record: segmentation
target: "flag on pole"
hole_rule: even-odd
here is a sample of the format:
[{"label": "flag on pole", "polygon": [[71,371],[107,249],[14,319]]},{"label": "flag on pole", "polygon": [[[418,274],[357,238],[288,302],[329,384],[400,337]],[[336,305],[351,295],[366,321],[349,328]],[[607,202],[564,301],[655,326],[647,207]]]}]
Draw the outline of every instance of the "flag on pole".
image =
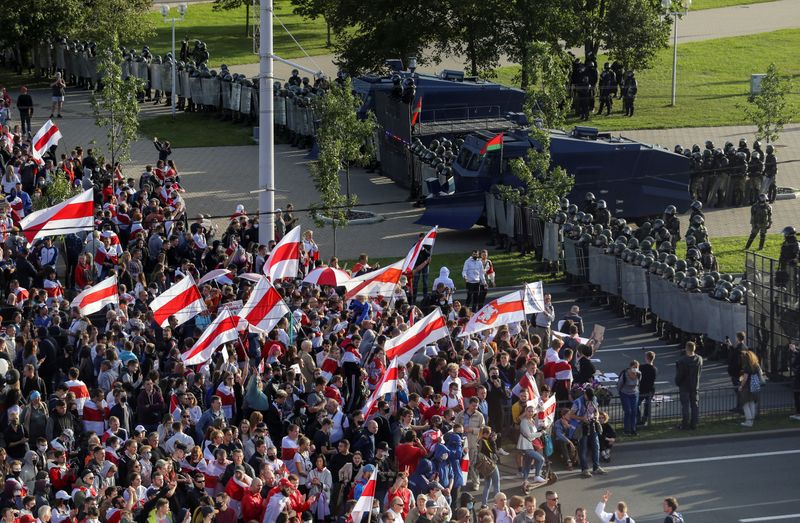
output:
[{"label": "flag on pole", "polygon": [[550,427],[553,423],[555,418],[556,406],[556,399],[555,395],[551,395],[547,401],[542,405],[537,415],[537,416],[544,428]]},{"label": "flag on pole", "polygon": [[51,120],[48,120],[39,130],[34,136],[31,143],[31,152],[34,158],[41,161],[42,157],[49,149],[52,145],[57,145],[62,136],[59,130]]},{"label": "flag on pole", "polygon": [[343,284],[346,289],[345,300],[349,300],[357,295],[362,294],[373,297],[378,296],[387,296],[392,295],[402,273],[402,266],[404,259],[387,266],[352,278]]},{"label": "flag on pole", "polygon": [[515,291],[490,302],[473,315],[459,336],[465,336],[511,323],[525,321],[525,309],[522,296],[523,291]]},{"label": "flag on pole", "polygon": [[464,448],[462,455],[462,458],[460,464],[460,471],[462,478],[462,484],[466,486],[469,482],[468,479],[468,475],[470,463],[468,448]]},{"label": "flag on pole", "polygon": [[89,189],[54,206],[31,213],[20,221],[20,227],[29,245],[37,239],[57,235],[64,235],[75,232],[90,231],[94,229],[94,221],[93,216],[94,212],[93,189]]},{"label": "flag on pole", "polygon": [[181,411],[178,400],[177,396],[173,390],[170,398],[169,411],[172,418],[176,421],[180,421]]},{"label": "flag on pole", "polygon": [[175,316],[179,326],[193,318],[198,314],[207,310],[203,299],[191,275],[186,275],[183,279],[162,293],[151,301],[149,306],[153,313],[154,319],[159,326],[164,327],[168,324],[169,316]]},{"label": "flag on pole", "polygon": [[288,232],[274,247],[265,263],[263,268],[264,274],[273,281],[279,280],[285,278],[292,278],[296,277],[299,269],[299,265],[301,238],[301,228],[298,225]]},{"label": "flag on pole", "polygon": [[542,281],[531,283],[525,285],[525,289],[523,291],[524,297],[525,314],[532,314],[544,311],[544,295]]},{"label": "flag on pole", "polygon": [[482,148],[479,153],[482,156],[488,153],[488,152],[500,150],[502,149],[503,143],[504,133],[499,133],[486,142]]},{"label": "flag on pole", "polygon": [[71,303],[71,307],[76,307],[82,316],[86,316],[99,311],[110,304],[119,306],[119,297],[117,285],[117,277],[114,275],[107,278],[95,285],[84,290],[74,298]]},{"label": "flag on pole", "polygon": [[365,513],[371,513],[376,492],[378,470],[376,466],[362,491],[360,496],[357,501],[350,514],[349,519],[352,523],[360,523],[362,518]]},{"label": "flag on pole", "polygon": [[400,335],[386,341],[384,345],[385,355],[388,360],[399,360],[399,365],[406,365],[420,349],[437,341],[449,335],[446,325],[446,320],[438,306],[432,312],[409,328]]},{"label": "flag on pole", "polygon": [[272,329],[290,310],[284,301],[282,296],[274,288],[268,279],[261,277],[253,290],[247,302],[238,314],[239,318],[248,322],[251,329],[252,330],[264,333],[269,333]]},{"label": "flag on pole", "polygon": [[415,266],[420,253],[425,246],[432,248],[435,242],[438,230],[438,226],[432,227],[432,229],[416,242],[414,246],[408,252],[403,262],[402,269],[403,273],[413,270]]},{"label": "flag on pole", "polygon": [[229,310],[224,309],[217,317],[206,329],[190,349],[182,354],[181,358],[186,366],[202,364],[210,359],[217,348],[222,344],[232,342],[238,340],[237,323],[236,318],[231,314]]},{"label": "flag on pole", "polygon": [[412,111],[411,126],[414,126],[418,122],[421,115],[422,108],[422,104],[423,96],[420,96]]},{"label": "flag on pole", "polygon": [[397,393],[397,381],[399,377],[399,363],[397,358],[391,360],[390,364],[380,379],[378,384],[361,411],[366,419],[377,410],[377,403],[384,395],[388,394],[392,395]]}]

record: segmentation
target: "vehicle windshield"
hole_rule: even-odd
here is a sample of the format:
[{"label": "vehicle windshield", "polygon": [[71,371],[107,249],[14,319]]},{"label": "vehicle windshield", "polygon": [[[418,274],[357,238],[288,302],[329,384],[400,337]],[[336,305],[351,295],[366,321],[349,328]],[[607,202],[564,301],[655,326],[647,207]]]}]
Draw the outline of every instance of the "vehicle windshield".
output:
[{"label": "vehicle windshield", "polygon": [[457,160],[457,163],[466,170],[471,171],[477,171],[481,165],[482,157],[478,154],[464,147],[462,147]]}]

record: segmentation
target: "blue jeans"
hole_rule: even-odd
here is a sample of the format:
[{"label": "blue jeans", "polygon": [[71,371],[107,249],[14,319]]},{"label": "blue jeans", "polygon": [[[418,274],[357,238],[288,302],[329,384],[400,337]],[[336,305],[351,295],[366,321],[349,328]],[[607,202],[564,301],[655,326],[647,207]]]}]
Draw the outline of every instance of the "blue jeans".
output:
[{"label": "blue jeans", "polygon": [[[535,476],[540,476],[544,463],[544,456],[540,453],[533,449],[524,450],[523,459],[523,480],[527,481],[530,471],[531,465],[535,463]],[[498,483],[499,485],[499,478]]]},{"label": "blue jeans", "polygon": [[413,299],[417,301],[418,295],[418,290],[420,279],[422,282],[423,296],[426,296],[428,293],[428,289],[429,265],[424,268],[417,273],[413,275]]},{"label": "blue jeans", "polygon": [[638,411],[637,424],[643,424],[651,422],[651,409],[652,403],[653,393],[646,393],[639,396],[639,407]]},{"label": "blue jeans", "polygon": [[636,425],[638,409],[638,403],[639,397],[638,393],[630,394],[624,393],[620,393],[620,397],[624,415],[624,433],[631,433],[636,432]]},{"label": "blue jeans", "polygon": [[495,466],[493,471],[484,481],[483,499],[482,501],[483,505],[488,505],[489,495],[493,487],[495,497],[500,491],[500,477],[499,470],[497,466]]},{"label": "blue jeans", "polygon": [[596,431],[591,434],[583,434],[579,441],[579,459],[581,470],[584,471],[588,469],[588,457],[587,455],[591,446],[591,451],[592,467],[595,471],[599,466],[599,457],[600,452],[599,435]]}]

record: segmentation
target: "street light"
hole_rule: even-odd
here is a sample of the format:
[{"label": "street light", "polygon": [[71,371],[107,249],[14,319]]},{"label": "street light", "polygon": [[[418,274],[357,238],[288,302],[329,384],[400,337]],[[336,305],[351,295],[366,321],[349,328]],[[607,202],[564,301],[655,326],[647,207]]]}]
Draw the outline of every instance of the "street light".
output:
[{"label": "street light", "polygon": [[661,0],[661,4],[665,11],[665,15],[671,16],[674,24],[673,37],[673,61],[672,84],[672,93],[671,106],[676,106],[676,91],[677,69],[677,52],[678,18],[682,16],[687,15],[692,2],[692,0]]},{"label": "street light", "polygon": [[167,23],[171,22],[172,26],[172,70],[171,75],[172,81],[171,85],[172,85],[170,96],[172,118],[174,119],[176,115],[176,99],[177,95],[176,90],[177,85],[176,72],[177,61],[175,47],[175,25],[177,21],[183,21],[188,7],[186,3],[182,3],[178,5],[177,10],[181,18],[169,17],[170,7],[167,5],[161,5],[161,12],[164,22]]}]

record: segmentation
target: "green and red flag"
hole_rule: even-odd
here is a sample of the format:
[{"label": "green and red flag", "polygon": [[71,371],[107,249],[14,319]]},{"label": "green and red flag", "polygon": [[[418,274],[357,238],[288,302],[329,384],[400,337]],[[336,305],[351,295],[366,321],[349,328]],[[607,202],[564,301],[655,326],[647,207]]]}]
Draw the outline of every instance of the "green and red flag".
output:
[{"label": "green and red flag", "polygon": [[418,122],[422,109],[422,98],[424,97],[420,96],[412,111],[411,125],[414,126]]},{"label": "green and red flag", "polygon": [[499,133],[486,142],[479,154],[482,156],[491,151],[501,150],[503,145],[503,141],[504,133]]}]

